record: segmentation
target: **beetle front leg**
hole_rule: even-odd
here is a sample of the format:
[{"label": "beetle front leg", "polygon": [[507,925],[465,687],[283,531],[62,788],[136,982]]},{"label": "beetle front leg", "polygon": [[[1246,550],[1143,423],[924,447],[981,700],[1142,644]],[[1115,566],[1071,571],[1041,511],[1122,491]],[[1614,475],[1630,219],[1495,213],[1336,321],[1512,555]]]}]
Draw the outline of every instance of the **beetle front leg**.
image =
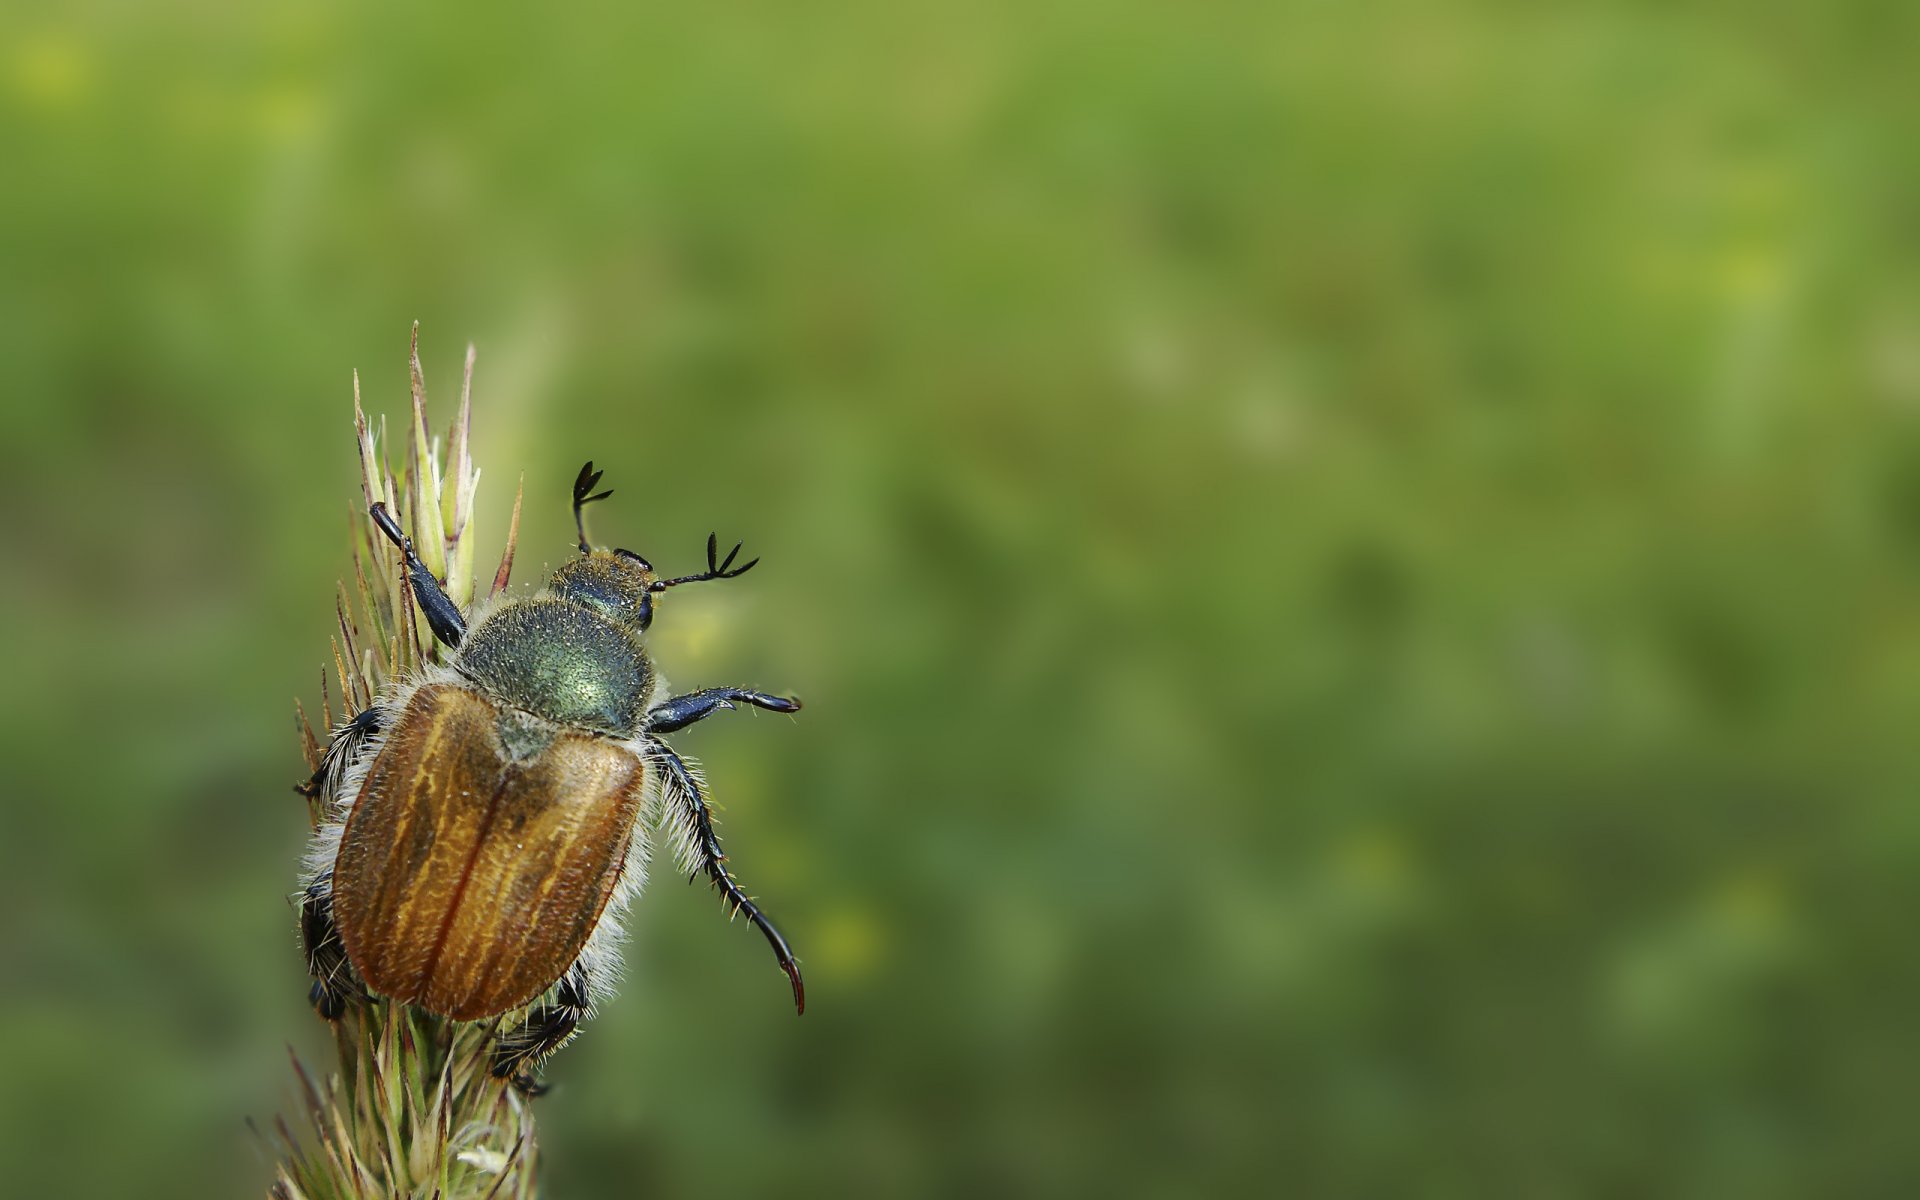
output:
[{"label": "beetle front leg", "polygon": [[466,629],[465,622],[457,606],[446,594],[441,585],[417,554],[411,540],[400,528],[383,503],[370,505],[369,514],[383,534],[401,549],[414,597],[425,614],[432,633],[439,642],[451,649],[457,649],[464,637]]},{"label": "beetle front leg", "polygon": [[491,1072],[497,1078],[510,1078],[517,1089],[528,1095],[537,1095],[547,1090],[530,1073],[544,1060],[559,1049],[572,1037],[581,1021],[592,1015],[585,967],[577,961],[563,976],[551,1003],[538,1005],[529,1010],[518,1028],[497,1035],[493,1046]]},{"label": "beetle front leg", "polygon": [[802,706],[797,699],[774,696],[750,689],[737,687],[718,687],[705,689],[670,698],[649,710],[644,728],[646,733],[665,733],[684,728],[718,711],[735,709],[735,700],[771,711],[786,713],[797,712]]},{"label": "beetle front leg", "polygon": [[657,739],[648,739],[649,755],[663,767],[667,781],[665,794],[678,811],[676,815],[683,824],[694,869],[706,873],[732,915],[745,914],[753,925],[762,932],[775,953],[780,966],[791,982],[797,1013],[804,1013],[804,985],[798,965],[783,935],[741,889],[725,865],[725,856],[713,827],[711,811],[699,781],[676,753]]}]

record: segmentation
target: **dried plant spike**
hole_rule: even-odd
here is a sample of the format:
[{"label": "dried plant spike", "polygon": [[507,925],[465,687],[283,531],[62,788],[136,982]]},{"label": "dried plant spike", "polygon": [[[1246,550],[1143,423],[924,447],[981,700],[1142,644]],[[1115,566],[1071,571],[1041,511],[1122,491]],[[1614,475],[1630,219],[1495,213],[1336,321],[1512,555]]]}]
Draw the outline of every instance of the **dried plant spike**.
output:
[{"label": "dried plant spike", "polygon": [[475,539],[469,535],[474,495],[479,476],[470,453],[471,394],[472,375],[476,359],[476,347],[469,342],[466,353],[460,408],[449,430],[445,479],[439,501],[444,524],[447,552],[445,588],[450,598],[463,608],[472,602],[476,582],[474,573]]},{"label": "dried plant spike", "polygon": [[357,370],[353,374],[354,404],[354,422],[360,462],[363,500],[362,507],[368,508],[377,501],[385,498],[385,490],[381,485],[382,473],[374,448],[374,443],[369,424],[362,408],[359,376]]},{"label": "dried plant spike", "polygon": [[515,554],[524,488],[524,473],[522,473],[517,489],[504,551],[489,594],[491,598],[500,595],[508,586]]},{"label": "dried plant spike", "polygon": [[336,580],[336,612],[340,622],[342,631],[352,648],[358,633],[358,623],[353,620],[350,614],[350,599],[343,580]]},{"label": "dried plant spike", "polygon": [[449,428],[447,447],[447,474],[453,485],[441,496],[442,510],[449,539],[459,539],[471,514],[472,498],[471,489],[476,473],[471,457],[470,442],[472,380],[477,356],[477,347],[469,342],[464,362],[461,398],[458,413]]},{"label": "dried plant spike", "polygon": [[410,345],[409,363],[412,401],[412,421],[410,429],[410,452],[409,513],[416,550],[437,578],[444,580],[446,575],[446,535],[439,500],[442,485],[425,414],[425,385],[418,349],[418,325],[416,321]]},{"label": "dried plant spike", "polygon": [[380,476],[385,501],[397,517],[404,517],[406,510],[400,502],[400,495],[392,469],[389,450],[391,443],[386,415],[382,414],[380,422],[381,427],[378,442],[381,449]]},{"label": "dried plant spike", "polygon": [[295,705],[296,734],[301,742],[302,754],[309,770],[317,769],[322,752],[322,746],[305,712],[303,702],[296,696]]},{"label": "dried plant spike", "polygon": [[336,672],[340,683],[343,706],[343,720],[351,719],[352,714],[349,710],[353,707],[356,690],[353,685],[352,677],[347,667],[338,639],[329,637]]},{"label": "dried plant spike", "polygon": [[[370,640],[376,645],[383,647],[389,642],[386,616],[376,602],[366,575],[360,539],[355,539],[352,554],[357,593],[361,612],[371,626]],[[368,678],[379,678],[370,673]]]},{"label": "dried plant spike", "polygon": [[387,438],[385,417],[381,417],[379,438],[375,438],[360,402],[358,373],[354,373],[355,393],[355,427],[361,478],[361,501],[353,515],[354,537],[350,539],[356,573],[364,582],[363,552],[378,565],[384,591],[377,602],[367,601],[365,611],[368,619],[384,640],[387,631],[395,627],[403,594],[391,585],[392,569],[399,561],[397,553],[374,529],[367,515],[373,503],[384,502],[395,511],[392,479],[382,453]]},{"label": "dried plant spike", "polygon": [[336,610],[339,630],[353,687],[346,699],[355,712],[362,711],[373,703],[375,684],[363,666],[364,657],[359,647],[357,629],[351,621],[349,604],[344,583],[340,581],[337,585]]}]

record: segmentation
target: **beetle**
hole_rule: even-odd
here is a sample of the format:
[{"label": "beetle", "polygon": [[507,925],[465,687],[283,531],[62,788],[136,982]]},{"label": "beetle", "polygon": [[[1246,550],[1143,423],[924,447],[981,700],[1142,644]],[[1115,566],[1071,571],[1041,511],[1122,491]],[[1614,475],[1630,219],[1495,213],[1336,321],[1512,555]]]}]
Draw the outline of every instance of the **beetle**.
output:
[{"label": "beetle", "polygon": [[593,492],[603,474],[587,462],[574,483],[572,504],[581,555],[559,567],[535,595],[461,613],[381,502],[368,510],[379,531],[400,548],[409,585],[436,640],[450,651],[334,730],[318,768],[302,790],[321,796],[325,818],[313,837],[297,902],[314,1008],[329,1021],[343,1014],[349,996],[374,993],[459,1022],[513,1015],[493,1041],[491,1071],[532,1090],[531,1069],[564,1044],[611,990],[621,915],[645,884],[649,824],[666,835],[691,879],[705,873],[731,915],[744,915],[765,937],[790,982],[797,1014],[806,1008],[802,974],[785,938],[734,879],[718,839],[704,780],[661,736],[743,703],[782,714],[800,710],[800,701],[741,687],[714,687],[667,697],[644,643],[660,595],[676,586],[739,577],[760,560],[733,566],[741,546],[719,560],[717,536],[708,539],[706,571],[662,580],[638,553],[593,548],[586,535],[583,508],[612,492]]}]

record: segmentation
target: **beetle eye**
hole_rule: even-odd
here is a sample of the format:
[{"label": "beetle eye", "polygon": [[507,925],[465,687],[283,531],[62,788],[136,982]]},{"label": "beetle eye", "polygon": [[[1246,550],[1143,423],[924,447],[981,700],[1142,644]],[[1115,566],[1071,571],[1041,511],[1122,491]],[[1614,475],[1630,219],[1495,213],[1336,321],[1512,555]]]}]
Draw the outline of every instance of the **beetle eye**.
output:
[{"label": "beetle eye", "polygon": [[649,571],[653,569],[651,563],[638,554],[626,549],[617,549],[613,552],[619,556],[634,561],[643,569]]}]

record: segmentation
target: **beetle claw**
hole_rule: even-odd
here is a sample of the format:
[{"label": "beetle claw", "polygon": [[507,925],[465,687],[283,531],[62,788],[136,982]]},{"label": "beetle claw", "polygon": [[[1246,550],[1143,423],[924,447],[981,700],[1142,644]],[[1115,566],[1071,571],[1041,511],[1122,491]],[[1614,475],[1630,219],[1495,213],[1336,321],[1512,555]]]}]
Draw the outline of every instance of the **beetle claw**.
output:
[{"label": "beetle claw", "polygon": [[790,959],[784,959],[780,965],[791,981],[796,1007],[796,1015],[803,1015],[805,1006],[805,996],[803,979],[796,963]]}]

